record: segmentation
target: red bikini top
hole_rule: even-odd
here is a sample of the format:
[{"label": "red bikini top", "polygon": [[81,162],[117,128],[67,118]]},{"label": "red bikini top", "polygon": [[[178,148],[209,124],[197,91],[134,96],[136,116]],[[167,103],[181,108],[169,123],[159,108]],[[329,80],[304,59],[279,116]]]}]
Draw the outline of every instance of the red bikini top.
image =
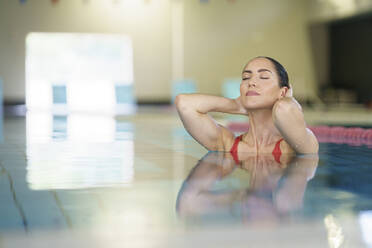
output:
[{"label": "red bikini top", "polygon": [[[241,136],[236,137],[233,145],[230,151],[236,164],[239,164],[240,162],[238,158],[238,145],[239,143],[242,139],[243,135],[239,135]],[[276,162],[278,162],[280,165],[280,158],[282,153],[280,147],[280,142],[284,139],[282,138],[276,142],[274,149],[272,153]]]}]

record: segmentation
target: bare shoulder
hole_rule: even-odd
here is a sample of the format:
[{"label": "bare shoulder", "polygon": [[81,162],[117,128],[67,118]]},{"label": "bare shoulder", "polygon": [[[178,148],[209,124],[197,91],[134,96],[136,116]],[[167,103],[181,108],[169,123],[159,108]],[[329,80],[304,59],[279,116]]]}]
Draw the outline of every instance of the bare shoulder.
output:
[{"label": "bare shoulder", "polygon": [[[306,134],[303,138],[301,146],[303,147],[305,151],[300,153],[306,153],[313,154],[318,153],[319,148],[319,144],[317,138],[309,128],[306,128]],[[295,154],[299,152],[296,152],[296,148],[291,146],[289,142],[288,142],[284,139],[282,143],[281,141],[280,147],[283,154]]]}]

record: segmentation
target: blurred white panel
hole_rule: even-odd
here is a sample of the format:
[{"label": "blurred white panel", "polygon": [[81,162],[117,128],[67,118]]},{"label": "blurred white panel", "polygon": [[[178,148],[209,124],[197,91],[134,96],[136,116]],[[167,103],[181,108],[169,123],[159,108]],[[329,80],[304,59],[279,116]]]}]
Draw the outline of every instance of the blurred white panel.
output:
[{"label": "blurred white panel", "polygon": [[115,141],[115,132],[116,128],[115,119],[109,116],[93,115],[72,114],[68,116],[68,125],[67,129],[69,140],[73,141],[84,142],[94,142],[107,143]]},{"label": "blurred white panel", "polygon": [[[125,35],[109,34],[52,33],[31,33],[27,36],[26,43],[26,104],[28,109],[51,109],[56,113],[67,113],[76,111],[80,111],[115,114],[116,110],[115,85],[118,81],[124,84],[133,84],[134,80],[133,75],[133,54],[132,43],[130,37]],[[52,88],[56,84],[62,84],[66,86],[67,96],[67,104],[55,104]]]},{"label": "blurred white panel", "polygon": [[113,84],[109,84],[104,81],[71,81],[67,86],[67,100],[70,112],[85,111],[93,113],[110,113],[114,114],[116,106],[115,97],[115,89]]},{"label": "blurred white panel", "polygon": [[52,106],[52,89],[49,83],[45,81],[41,80],[34,80],[30,79],[26,85],[26,105],[28,109],[37,108],[39,109],[50,110]]},{"label": "blurred white panel", "polygon": [[27,113],[26,118],[26,128],[27,144],[42,143],[49,142],[52,138],[52,131],[53,117],[50,113],[44,112],[31,111]]}]

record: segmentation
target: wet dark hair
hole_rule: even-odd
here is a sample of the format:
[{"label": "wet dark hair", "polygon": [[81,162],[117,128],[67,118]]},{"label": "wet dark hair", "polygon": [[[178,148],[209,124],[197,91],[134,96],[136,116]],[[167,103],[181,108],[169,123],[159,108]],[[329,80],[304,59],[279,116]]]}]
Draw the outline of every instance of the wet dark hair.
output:
[{"label": "wet dark hair", "polygon": [[270,57],[264,56],[259,56],[255,58],[265,58],[272,62],[274,66],[279,77],[279,84],[280,88],[285,87],[290,88],[289,83],[288,73],[287,72],[285,68],[276,60]]}]

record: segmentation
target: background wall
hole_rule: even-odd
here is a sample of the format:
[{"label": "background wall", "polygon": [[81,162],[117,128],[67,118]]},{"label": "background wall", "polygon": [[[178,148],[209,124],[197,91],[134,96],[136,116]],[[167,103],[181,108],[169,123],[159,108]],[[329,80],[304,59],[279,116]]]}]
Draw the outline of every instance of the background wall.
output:
[{"label": "background wall", "polygon": [[241,77],[241,71],[248,60],[256,56],[263,55],[275,58],[287,68],[296,96],[302,98],[315,96],[315,85],[313,67],[307,29],[306,5],[304,1],[288,0],[282,0],[278,1],[266,0],[234,1],[233,4],[229,1],[212,0],[207,4],[201,4],[197,1],[185,1],[185,71],[186,77],[195,77],[199,83],[200,91],[217,95],[220,91],[222,80],[226,78]]},{"label": "background wall", "polygon": [[0,75],[4,80],[4,98],[8,101],[17,101],[24,102],[25,96],[25,40],[28,32],[76,32],[99,33],[120,33],[130,35],[133,40],[135,89],[138,98],[155,101],[168,98],[171,71],[170,6],[170,0],[160,0],[152,1],[148,4],[142,1],[126,0],[116,4],[112,1],[102,0],[81,1],[77,0],[61,0],[57,5],[53,6],[50,0],[29,0],[24,4],[20,4],[18,0],[0,0]]},{"label": "background wall", "polygon": [[[81,0],[61,0],[54,7],[49,0],[29,0],[24,4],[20,4],[18,0],[0,0],[0,75],[4,80],[4,97],[6,101],[24,102],[25,96],[25,57],[25,40],[28,32],[78,32],[101,33],[120,33],[132,36],[134,51],[134,74],[137,99],[144,101],[161,101],[170,99],[170,83],[175,76],[195,79],[201,93],[220,94],[221,84],[225,78],[239,78],[244,65],[250,58],[260,55],[265,55],[273,57],[280,61],[287,69],[297,97],[302,98],[312,98],[316,96],[317,83],[314,74],[314,65],[308,33],[308,20],[316,18],[308,14],[309,1],[283,0],[237,0],[233,1],[211,0],[207,3],[202,3],[198,0],[126,0],[118,1],[96,0],[85,1]],[[172,14],[172,4],[182,1],[183,16]],[[174,61],[175,46],[181,50],[176,58],[184,61]],[[176,68],[179,73],[174,73],[174,63],[185,68]],[[181,26],[173,25],[177,16],[183,19],[177,21]],[[178,34],[178,43],[175,45],[175,40],[174,33]]]},{"label": "background wall", "polygon": [[314,70],[315,72],[315,80],[317,85],[320,89],[326,85],[330,80],[330,57],[329,59],[330,47],[329,41],[330,39],[329,34],[328,25],[324,23],[315,23],[309,25],[309,29],[312,49]]},{"label": "background wall", "polygon": [[319,0],[317,1],[306,1],[305,4],[307,5],[309,21],[319,23],[328,21],[337,20],[350,17],[357,15],[364,14],[372,10],[372,0]]}]

